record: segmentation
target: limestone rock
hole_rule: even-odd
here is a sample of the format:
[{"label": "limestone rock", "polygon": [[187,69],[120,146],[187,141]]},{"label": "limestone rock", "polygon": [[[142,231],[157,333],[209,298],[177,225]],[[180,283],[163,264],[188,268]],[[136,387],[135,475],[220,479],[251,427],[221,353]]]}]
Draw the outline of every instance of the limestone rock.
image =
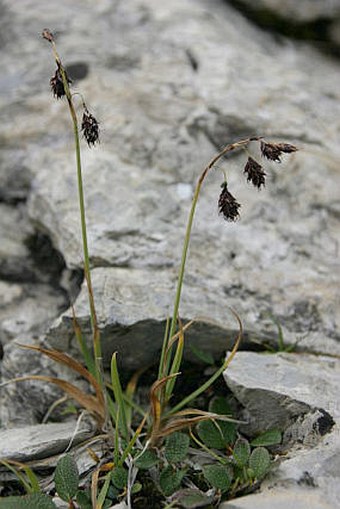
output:
[{"label": "limestone rock", "polygon": [[[0,386],[0,428],[20,428],[41,423],[47,412],[51,409],[52,405],[65,395],[62,391],[53,384],[35,380],[28,380],[16,382],[11,382],[14,378],[35,375],[44,375],[66,380],[73,383],[86,392],[88,388],[87,384],[69,369],[34,351],[20,348],[19,344],[31,344],[47,347],[39,337],[35,339],[29,336],[16,337],[14,341],[8,342],[4,347],[4,355],[1,365],[1,381],[3,385]],[[53,418],[57,420],[64,420],[68,417],[62,414],[64,406],[59,404],[53,412]]]},{"label": "limestone rock", "polygon": [[[277,336],[276,328],[269,315],[274,315],[282,325],[285,339],[290,344],[299,339],[302,348],[327,352],[339,352],[338,332],[339,318],[335,305],[338,293],[337,237],[339,233],[337,186],[338,147],[327,126],[339,127],[338,68],[311,49],[276,43],[270,35],[259,32],[225,3],[187,0],[166,5],[152,0],[143,8],[130,2],[115,8],[106,3],[83,11],[77,2],[71,8],[81,12],[82,23],[89,27],[85,40],[79,28],[70,26],[69,7],[62,5],[53,23],[69,27],[57,38],[60,51],[66,60],[80,62],[80,52],[87,55],[88,74],[80,83],[83,92],[101,122],[102,142],[98,148],[83,153],[90,253],[93,266],[148,270],[143,284],[152,288],[152,271],[168,272],[172,281],[180,260],[180,248],[195,180],[218,146],[242,136],[256,132],[298,144],[302,151],[279,166],[268,165],[268,186],[259,194],[243,181],[242,172],[244,161],[241,156],[224,163],[232,190],[242,204],[242,219],[236,224],[228,225],[215,214],[222,176],[212,174],[203,189],[194,226],[186,281],[193,289],[195,314],[218,320],[228,304],[234,307],[254,336]],[[35,176],[29,199],[29,212],[33,221],[48,233],[70,267],[79,267],[82,260],[74,163],[67,111],[62,103],[53,103],[44,84],[49,67],[48,48],[32,37],[25,44],[28,60],[32,49],[41,59],[34,78],[37,90],[28,120],[42,136],[47,124],[38,122],[36,109],[44,111],[52,130],[50,136],[60,144],[57,151],[48,143],[28,156],[26,163]],[[217,303],[214,312],[205,304],[210,300]],[[217,302],[215,295],[222,291],[225,295]],[[102,320],[104,324],[116,318],[108,316]],[[156,320],[150,309],[149,320]],[[202,287],[207,298],[201,299]],[[131,314],[126,301],[126,314]]]},{"label": "limestone rock", "polygon": [[13,280],[21,279],[26,281],[32,279],[33,267],[32,261],[29,256],[29,249],[25,243],[28,238],[33,233],[32,225],[29,223],[22,207],[17,208],[0,202],[0,229],[2,242],[0,248],[0,275],[8,279]]},{"label": "limestone rock", "polygon": [[299,2],[295,2],[294,0],[288,0],[283,3],[278,0],[258,0],[255,4],[250,0],[237,0],[236,3],[243,5],[249,6],[263,12],[268,11],[276,14],[285,19],[291,20],[293,22],[308,22],[322,20],[332,19],[340,17],[340,4],[339,0],[299,0]]},{"label": "limestone rock", "polygon": [[11,429],[0,431],[0,457],[3,459],[10,459],[25,462],[49,457],[64,452],[71,442],[75,445],[84,440],[92,436],[93,431],[89,425],[83,422],[77,430],[77,422],[72,422],[43,424],[32,426],[28,426],[19,430],[15,429]]},{"label": "limestone rock", "polygon": [[273,490],[258,494],[239,498],[230,502],[223,503],[220,505],[220,509],[274,509],[285,509],[289,508],[300,509],[306,509],[307,507],[310,509],[332,509],[334,506],[325,501],[322,494],[315,493],[315,490],[308,490],[299,488],[301,489],[287,490]]},{"label": "limestone rock", "polygon": [[276,427],[284,431],[284,443],[289,441],[291,448],[272,471],[261,487],[262,493],[251,495],[221,506],[238,508],[283,507],[289,504],[295,507],[314,507],[327,508],[339,506],[340,494],[338,479],[339,457],[340,446],[339,439],[339,391],[340,373],[338,360],[332,357],[295,354],[283,354],[269,355],[246,352],[239,352],[224,374],[227,384],[241,404],[246,408],[246,414],[250,420],[250,426],[245,428],[246,432],[252,433]]},{"label": "limestone rock", "polygon": [[[102,332],[103,357],[109,365],[112,353],[117,351],[120,364],[127,369],[138,369],[155,361],[159,358],[164,334],[166,317],[173,313],[169,304],[174,293],[176,275],[175,271],[117,268],[95,268],[92,273],[93,284],[97,307],[99,326]],[[238,324],[229,309],[220,307],[220,301],[224,299],[223,291],[217,288],[213,293],[211,287],[206,288],[202,285],[198,288],[197,283],[189,281],[183,293],[181,315],[184,323],[193,318],[197,318],[196,322],[189,328],[185,335],[187,339],[186,354],[190,357],[190,346],[194,345],[204,352],[217,356],[224,351],[231,348],[238,334]],[[74,338],[71,312],[67,311],[51,326],[47,335],[48,342],[55,348],[66,350],[78,348]],[[87,336],[90,344],[91,340],[87,290],[84,286],[75,306],[77,319],[82,328],[83,334]],[[205,316],[200,315],[200,309],[205,309]],[[211,322],[211,315],[216,318]]]},{"label": "limestone rock", "polygon": [[228,369],[223,373],[228,386],[249,414],[250,420],[248,430],[254,433],[273,428],[277,428],[286,432],[286,440],[303,442],[303,437],[293,434],[298,432],[295,427],[287,430],[299,416],[306,416],[311,413],[315,413],[316,423],[309,426],[310,433],[321,436],[331,429],[334,423],[333,418],[339,418],[339,397],[337,388],[340,381],[340,371],[336,358],[303,354],[260,354],[249,352],[238,352]]},{"label": "limestone rock", "polygon": [[[339,229],[339,151],[336,133],[340,129],[339,70],[336,62],[323,56],[309,46],[280,41],[258,29],[222,0],[175,0],[171,2],[102,2],[85,6],[80,0],[71,3],[61,0],[58,10],[39,0],[30,0],[30,10],[8,0],[2,2],[2,82],[0,102],[3,111],[0,136],[9,160],[16,153],[25,154],[24,164],[30,179],[28,209],[33,226],[48,235],[70,268],[82,266],[72,131],[66,105],[51,98],[48,80],[55,70],[48,43],[36,35],[53,20],[60,55],[75,74],[74,88],[81,90],[92,112],[98,117],[102,133],[100,146],[90,151],[83,145],[84,176],[91,262],[113,288],[115,278],[120,293],[125,286],[119,270],[125,270],[129,300],[119,305],[102,289],[94,296],[99,303],[103,336],[112,339],[112,326],[116,323],[118,335],[126,331],[131,339],[136,334],[138,344],[129,343],[128,364],[152,361],[156,352],[142,352],[138,329],[146,316],[149,337],[159,337],[159,327],[170,311],[185,225],[195,181],[200,171],[221,145],[250,134],[263,134],[269,138],[298,144],[300,152],[280,165],[265,165],[268,176],[266,189],[257,194],[244,180],[242,154],[219,164],[227,171],[230,188],[242,205],[240,222],[228,225],[215,214],[223,174],[217,170],[210,175],[200,197],[190,248],[181,315],[187,318],[202,316],[219,323],[220,333],[225,325],[226,306],[230,305],[238,311],[250,336],[274,340],[278,331],[269,315],[274,315],[282,325],[285,342],[294,343],[298,338],[300,348],[339,354],[339,317],[336,304],[339,294],[338,245]],[[76,304],[85,326],[89,319],[84,291]],[[67,317],[54,330],[72,336],[71,324]],[[134,300],[133,276],[140,296],[141,283],[145,289],[138,307]],[[107,351],[118,347],[113,341]],[[136,271],[142,271],[142,284]],[[154,291],[152,299],[145,294]]]}]

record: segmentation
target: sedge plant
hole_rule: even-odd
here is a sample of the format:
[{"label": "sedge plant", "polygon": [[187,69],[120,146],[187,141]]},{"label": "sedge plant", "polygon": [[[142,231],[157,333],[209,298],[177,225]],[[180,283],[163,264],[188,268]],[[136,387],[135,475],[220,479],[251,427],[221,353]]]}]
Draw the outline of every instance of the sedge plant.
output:
[{"label": "sedge plant", "polygon": [[[293,153],[298,149],[289,143],[268,142],[261,136],[251,136],[227,145],[211,159],[198,178],[194,192],[185,232],[172,316],[167,320],[159,363],[157,378],[150,388],[150,408],[146,411],[133,401],[139,374],[135,375],[126,388],[122,387],[117,364],[117,352],[112,355],[110,382],[105,379],[102,361],[102,347],[91,277],[82,171],[80,132],[90,148],[99,142],[99,123],[89,110],[83,97],[78,92],[72,93],[70,80],[57,50],[54,36],[48,29],[44,29],[42,35],[51,45],[56,66],[55,74],[49,82],[55,99],[66,99],[73,127],[79,205],[83,253],[84,275],[87,289],[91,321],[92,347],[88,346],[72,307],[74,332],[80,347],[85,365],[74,359],[64,352],[35,346],[26,346],[68,367],[86,380],[91,388],[91,393],[86,394],[70,382],[41,375],[19,378],[15,380],[34,379],[54,383],[95,417],[99,430],[105,433],[112,452],[110,459],[93,471],[91,486],[88,496],[88,507],[102,509],[109,500],[126,500],[128,507],[132,507],[132,497],[142,488],[138,480],[138,472],[152,472],[151,478],[165,500],[176,492],[181,493],[181,499],[206,496],[200,489],[185,491],[182,484],[190,470],[186,461],[190,442],[209,458],[208,464],[201,468],[202,479],[198,479],[198,485],[215,490],[219,497],[230,489],[235,493],[240,485],[252,483],[264,474],[268,466],[268,452],[262,445],[251,451],[251,444],[243,442],[236,432],[236,420],[230,416],[230,409],[222,403],[213,402],[207,411],[189,407],[194,400],[211,386],[228,366],[237,352],[242,336],[242,323],[237,313],[231,310],[239,326],[239,331],[232,350],[224,361],[204,383],[174,406],[170,405],[176,390],[176,381],[180,373],[183,357],[185,334],[195,320],[183,324],[180,318],[180,305],[189,244],[198,200],[207,175],[215,169],[218,162],[232,152],[244,150],[248,155],[243,171],[246,180],[259,190],[265,185],[266,174],[262,164],[246,152],[257,143],[263,158],[273,162],[280,162],[283,155]],[[225,171],[218,200],[218,211],[226,221],[237,221],[241,204],[231,194]],[[80,96],[82,117],[79,123],[76,102]],[[133,415],[140,415],[140,424],[133,430]],[[73,497],[77,491],[74,485],[69,507],[76,507]],[[60,468],[70,464],[74,470],[71,460],[66,459]],[[83,492],[79,498],[87,498]],[[168,507],[173,507],[170,499]]]}]

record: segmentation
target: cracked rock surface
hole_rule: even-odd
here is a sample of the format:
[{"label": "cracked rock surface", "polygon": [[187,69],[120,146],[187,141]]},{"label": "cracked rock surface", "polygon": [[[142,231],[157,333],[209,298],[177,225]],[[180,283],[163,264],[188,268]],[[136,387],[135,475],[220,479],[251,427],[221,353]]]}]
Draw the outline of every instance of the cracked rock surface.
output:
[{"label": "cracked rock surface", "polygon": [[[229,187],[242,205],[240,221],[230,225],[217,216],[217,202],[223,175],[219,168],[210,174],[200,196],[190,247],[181,308],[183,319],[198,318],[190,339],[199,346],[216,354],[230,347],[237,331],[227,306],[234,308],[242,318],[246,333],[243,348],[256,342],[276,344],[278,332],[273,317],[281,324],[285,344],[297,344],[301,350],[339,355],[339,249],[340,217],[339,185],[340,77],[339,62],[306,43],[296,42],[262,31],[227,2],[220,0],[125,1],[111,0],[92,2],[61,0],[57,5],[39,0],[26,0],[24,9],[19,1],[1,0],[0,5],[0,105],[2,112],[0,131],[0,227],[2,242],[0,252],[0,341],[5,348],[1,369],[4,380],[30,372],[64,376],[64,372],[17,349],[14,340],[49,344],[75,353],[76,349],[68,305],[73,302],[81,324],[88,329],[89,315],[85,285],[80,290],[82,259],[72,132],[66,104],[52,99],[48,83],[55,69],[48,44],[38,36],[45,26],[55,31],[59,50],[73,81],[74,90],[80,90],[101,125],[101,145],[82,152],[90,253],[97,306],[107,362],[112,351],[118,350],[122,367],[130,370],[153,361],[160,347],[164,323],[171,312],[186,220],[196,179],[201,170],[223,144],[254,134],[298,145],[300,151],[277,165],[266,163],[267,187],[256,193],[243,177],[244,154],[237,154],[218,165],[228,173]],[[57,395],[53,390],[26,384],[2,390],[1,425],[21,425],[37,423]],[[333,409],[329,409],[316,388],[307,399],[279,388],[276,393],[292,404],[284,408],[285,428],[300,437],[293,421],[300,415],[310,415],[303,428],[310,429],[322,410],[336,420]],[[297,366],[308,364],[317,375],[323,372],[321,358],[306,362],[299,356]],[[312,384],[314,372],[298,368],[300,375]],[[338,2],[322,4],[333,19]],[[29,411],[31,394],[40,402]],[[328,462],[332,477],[336,466],[333,460]],[[260,392],[271,384],[264,380]],[[262,367],[254,373],[261,379]],[[326,360],[325,374],[331,369]],[[47,244],[47,258],[42,256]]]},{"label": "cracked rock surface", "polygon": [[[277,428],[283,432],[283,447],[286,451],[261,487],[262,493],[249,496],[232,502],[231,507],[238,509],[244,508],[283,507],[288,504],[302,508],[309,500],[311,507],[329,508],[338,506],[340,501],[339,481],[338,477],[340,444],[339,437],[340,410],[338,389],[340,381],[340,370],[338,358],[294,353],[284,354],[261,354],[249,352],[239,352],[224,374],[227,385],[244,408],[243,417],[250,423],[243,428],[246,434],[254,435],[261,430]],[[227,509],[230,504],[221,504]]]},{"label": "cracked rock surface", "polygon": [[[74,89],[81,89],[102,127],[101,145],[91,151],[84,147],[83,156],[91,264],[100,269],[101,284],[117,290],[109,299],[118,300],[125,287],[117,271],[123,267],[131,280],[135,269],[144,270],[143,280],[161,304],[163,297],[161,276],[159,288],[152,284],[154,274],[164,272],[164,281],[175,281],[180,258],[180,247],[195,179],[219,146],[243,136],[256,133],[297,144],[301,151],[278,166],[268,164],[267,188],[258,194],[244,180],[242,154],[220,164],[227,170],[230,186],[242,205],[240,222],[228,225],[215,214],[222,177],[218,171],[210,175],[201,196],[193,233],[183,298],[191,297],[191,315],[219,321],[220,334],[230,333],[230,325],[223,319],[228,305],[235,308],[254,337],[277,337],[276,327],[269,315],[279,319],[287,342],[299,341],[302,349],[339,353],[338,274],[339,201],[337,196],[339,151],[336,134],[339,129],[339,64],[304,44],[295,46],[289,41],[276,42],[272,35],[261,32],[225,2],[213,0],[135,3],[130,2],[108,2],[84,7],[83,2],[62,2],[52,17],[61,54],[76,76]],[[25,12],[8,2],[2,2],[5,13],[3,67],[5,76],[13,76],[9,92],[0,96],[4,110],[2,129],[8,155],[25,149],[25,167],[32,177],[28,199],[28,216],[35,227],[45,232],[63,256],[68,268],[80,268],[82,261],[72,135],[66,107],[49,96],[48,80],[54,69],[47,45],[35,35],[51,22],[52,13],[37,0]],[[110,341],[108,352],[115,348],[115,338],[106,327],[125,325],[114,316],[102,316],[103,333]],[[131,327],[139,327],[140,314],[129,300],[124,303]],[[171,311],[174,283],[166,305],[159,304],[164,320]],[[161,322],[155,307],[148,312],[150,323]],[[84,295],[76,303],[76,312],[84,317]],[[13,26],[17,29],[16,45],[9,44]],[[18,47],[25,58],[18,60]],[[153,359],[153,350],[143,353]],[[127,348],[136,349],[130,339]]]}]

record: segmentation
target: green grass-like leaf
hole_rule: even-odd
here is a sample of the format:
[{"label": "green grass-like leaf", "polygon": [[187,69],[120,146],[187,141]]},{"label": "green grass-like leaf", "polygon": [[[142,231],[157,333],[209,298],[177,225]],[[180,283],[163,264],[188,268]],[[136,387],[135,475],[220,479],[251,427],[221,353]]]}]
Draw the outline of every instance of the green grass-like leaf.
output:
[{"label": "green grass-like leaf", "polygon": [[67,501],[71,500],[76,494],[78,489],[79,481],[79,474],[76,462],[70,454],[67,454],[62,457],[58,461],[54,475],[54,478],[56,490],[59,496],[62,500]]},{"label": "green grass-like leaf", "polygon": [[19,463],[15,462],[9,462],[5,460],[0,459],[0,463],[2,464],[16,476],[18,480],[24,488],[27,494],[36,492],[40,492],[40,489],[37,478],[31,469],[27,465],[20,464],[21,468],[25,471],[27,478],[22,473],[19,468]]},{"label": "green grass-like leaf", "polygon": [[165,455],[166,459],[170,462],[178,462],[183,461],[186,457],[188,452],[190,441],[189,436],[183,433],[179,432],[175,432],[166,438],[165,445]]},{"label": "green grass-like leaf", "polygon": [[270,456],[268,450],[263,447],[259,447],[254,449],[249,459],[249,467],[253,470],[255,478],[260,479],[269,471],[270,467]]},{"label": "green grass-like leaf", "polygon": [[126,416],[126,409],[123,392],[120,381],[117,364],[117,351],[112,355],[111,362],[111,381],[115,399],[116,403],[118,407],[118,413],[116,425],[119,429],[120,433],[124,439],[128,440],[129,433]]},{"label": "green grass-like leaf", "polygon": [[160,486],[165,496],[170,496],[179,488],[183,478],[186,472],[183,470],[173,470],[172,466],[168,466],[161,472],[160,479]]},{"label": "green grass-like leaf", "polygon": [[3,509],[57,509],[56,506],[50,497],[44,494],[40,493],[35,493],[27,495],[21,497],[19,496],[13,496],[0,499],[0,508]]},{"label": "green grass-like leaf", "polygon": [[251,441],[251,445],[255,447],[256,446],[262,446],[266,447],[268,446],[280,444],[282,440],[282,435],[280,431],[275,429],[273,429],[265,432],[257,437]]},{"label": "green grass-like leaf", "polygon": [[203,470],[204,477],[208,482],[210,484],[214,487],[224,492],[230,488],[232,479],[232,475],[230,467],[226,465],[216,464],[211,464],[205,466]]}]

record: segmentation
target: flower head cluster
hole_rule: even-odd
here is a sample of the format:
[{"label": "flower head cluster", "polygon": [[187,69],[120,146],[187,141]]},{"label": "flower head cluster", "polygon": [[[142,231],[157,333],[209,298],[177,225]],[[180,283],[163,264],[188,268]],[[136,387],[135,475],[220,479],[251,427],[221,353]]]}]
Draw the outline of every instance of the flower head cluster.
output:
[{"label": "flower head cluster", "polygon": [[261,152],[264,157],[272,161],[281,162],[280,156],[284,153],[292,153],[298,150],[296,146],[290,144],[284,143],[272,143],[261,141]]},{"label": "flower head cluster", "polygon": [[261,185],[265,186],[265,178],[266,174],[263,169],[261,165],[255,160],[251,157],[248,157],[248,159],[243,172],[247,174],[247,182],[251,181],[253,185],[259,189],[261,188]]},{"label": "flower head cluster", "polygon": [[[244,146],[251,142],[255,141],[260,142],[260,150],[263,157],[275,162],[281,162],[281,158],[282,154],[287,154],[295,152],[298,150],[296,146],[286,143],[279,143],[267,142],[259,137],[254,138],[249,138],[228,146],[221,154],[222,155],[229,151],[239,147]],[[229,221],[235,221],[239,216],[239,209],[241,206],[230,192],[228,189],[227,183],[225,180],[221,186],[222,188],[218,201],[218,209],[225,219]],[[262,165],[253,158],[254,157],[249,156],[244,168],[244,173],[248,182],[251,182],[252,185],[260,190],[262,186],[265,187],[265,182],[266,174]]]},{"label": "flower head cluster", "polygon": [[[54,37],[49,29],[45,28],[42,32],[42,37],[49,42],[50,42],[53,48],[54,55],[57,66],[55,73],[50,80],[50,84],[53,95],[58,99],[62,98],[67,94],[68,103],[72,114],[73,119],[75,116],[75,110],[73,102],[73,95],[67,90],[64,89],[72,82],[67,75],[66,71],[58,54],[56,48]],[[88,145],[90,147],[99,141],[99,124],[95,117],[89,112],[83,98],[83,106],[84,110],[82,118],[81,129]],[[83,97],[78,92],[77,94]]]},{"label": "flower head cluster", "polygon": [[[65,94],[65,90],[61,71],[59,66],[58,66],[53,77],[50,80],[50,84],[53,95],[58,99],[62,98]],[[71,81],[68,77],[65,70],[64,71],[65,75],[68,83],[70,85]]]},{"label": "flower head cluster", "polygon": [[85,108],[82,119],[81,129],[89,147],[99,141],[99,126],[98,122],[94,116],[90,114],[86,107]]},{"label": "flower head cluster", "polygon": [[239,218],[239,214],[238,209],[242,206],[238,203],[234,197],[228,190],[227,181],[224,181],[221,186],[222,190],[220,194],[218,203],[219,213],[223,215],[224,219],[228,221],[234,221]]}]

